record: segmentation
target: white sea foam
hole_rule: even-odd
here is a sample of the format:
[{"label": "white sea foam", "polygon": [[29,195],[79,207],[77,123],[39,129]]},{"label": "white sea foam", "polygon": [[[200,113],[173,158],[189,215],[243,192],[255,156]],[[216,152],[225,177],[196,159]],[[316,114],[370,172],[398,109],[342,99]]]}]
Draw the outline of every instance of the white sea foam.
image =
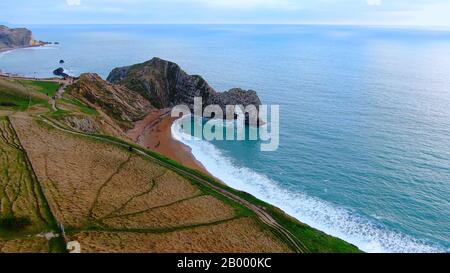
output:
[{"label": "white sea foam", "polygon": [[8,51],[0,52],[0,58],[12,52],[12,50],[10,50]]},{"label": "white sea foam", "polygon": [[27,47],[15,49],[16,50],[50,50],[57,49],[60,47],[57,45],[50,44],[46,45],[31,47]]},{"label": "white sea foam", "polygon": [[63,72],[72,77],[74,77],[76,74],[75,75],[76,71],[77,70],[71,69],[62,68],[65,70]]},{"label": "white sea foam", "polygon": [[195,158],[201,162],[207,170],[233,188],[247,192],[282,209],[299,220],[326,233],[343,239],[357,246],[363,251],[368,252],[441,252],[445,250],[386,228],[372,220],[361,216],[346,209],[339,208],[329,203],[314,197],[308,196],[302,193],[289,191],[273,180],[248,168],[238,166],[233,163],[232,159],[226,157],[212,144],[205,141],[189,139],[182,129],[182,119],[178,119],[172,126],[171,131],[174,138],[190,147]]}]

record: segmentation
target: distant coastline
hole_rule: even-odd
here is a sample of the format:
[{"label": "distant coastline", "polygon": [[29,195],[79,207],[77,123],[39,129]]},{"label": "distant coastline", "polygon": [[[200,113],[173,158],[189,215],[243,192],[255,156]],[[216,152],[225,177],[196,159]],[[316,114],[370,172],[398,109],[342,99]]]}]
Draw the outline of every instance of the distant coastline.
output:
[{"label": "distant coastline", "polygon": [[32,31],[26,28],[10,28],[4,25],[0,25],[0,52],[1,52],[13,49],[24,48],[29,47],[42,46],[47,44],[51,44],[50,42],[46,42],[39,40],[34,39]]},{"label": "distant coastline", "polygon": [[43,47],[47,45],[51,45],[53,43],[42,43],[44,44],[35,45],[23,46],[11,48],[0,48],[0,53],[4,53],[6,52],[20,49],[33,48]]}]

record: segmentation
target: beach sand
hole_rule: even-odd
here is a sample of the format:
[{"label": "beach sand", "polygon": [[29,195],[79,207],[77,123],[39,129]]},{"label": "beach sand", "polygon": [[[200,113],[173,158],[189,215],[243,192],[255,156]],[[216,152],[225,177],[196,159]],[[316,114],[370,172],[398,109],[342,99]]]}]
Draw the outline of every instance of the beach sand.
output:
[{"label": "beach sand", "polygon": [[171,109],[165,109],[161,110],[154,110],[142,120],[135,123],[135,127],[126,133],[131,139],[136,143],[176,161],[177,161],[185,166],[202,172],[211,175],[206,169],[192,154],[190,148],[172,137],[171,130],[172,123],[178,118],[171,118]]}]

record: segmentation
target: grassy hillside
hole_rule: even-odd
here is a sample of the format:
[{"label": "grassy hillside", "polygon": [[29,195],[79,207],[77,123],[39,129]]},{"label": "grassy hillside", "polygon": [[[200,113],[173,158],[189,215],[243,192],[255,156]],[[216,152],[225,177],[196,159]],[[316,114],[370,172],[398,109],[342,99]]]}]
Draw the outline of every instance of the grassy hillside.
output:
[{"label": "grassy hillside", "polygon": [[48,104],[49,97],[54,96],[59,87],[59,83],[23,80],[16,80],[5,78],[0,78],[0,107],[7,107],[15,110],[24,111],[34,106],[50,107],[49,102]]},{"label": "grassy hillside", "polygon": [[24,150],[7,117],[0,117],[0,202],[2,206],[0,213],[0,252],[60,252],[64,249],[61,238],[55,238],[45,239],[42,234],[57,232],[58,228],[45,198]]}]

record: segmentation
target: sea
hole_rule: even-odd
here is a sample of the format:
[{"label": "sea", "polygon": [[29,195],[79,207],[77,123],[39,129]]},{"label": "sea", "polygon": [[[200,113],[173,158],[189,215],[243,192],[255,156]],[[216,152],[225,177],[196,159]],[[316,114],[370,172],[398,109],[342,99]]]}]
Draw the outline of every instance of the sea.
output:
[{"label": "sea", "polygon": [[261,152],[259,141],[221,141],[187,140],[181,137],[186,133],[176,122],[172,128],[172,135],[191,147],[193,154],[214,175],[232,187],[248,192],[265,201],[277,206],[304,223],[349,242],[368,252],[450,252],[450,30],[436,28],[308,25],[28,25],[37,39],[59,43],[43,47],[20,49],[0,54],[0,69],[5,72],[34,77],[48,77],[60,66],[59,61],[64,60],[63,68],[73,76],[86,72],[96,72],[105,79],[112,68],[148,61],[155,56],[175,62],[190,74],[202,75],[217,92],[236,87],[256,90],[264,104],[280,106],[280,145],[277,151]]}]

